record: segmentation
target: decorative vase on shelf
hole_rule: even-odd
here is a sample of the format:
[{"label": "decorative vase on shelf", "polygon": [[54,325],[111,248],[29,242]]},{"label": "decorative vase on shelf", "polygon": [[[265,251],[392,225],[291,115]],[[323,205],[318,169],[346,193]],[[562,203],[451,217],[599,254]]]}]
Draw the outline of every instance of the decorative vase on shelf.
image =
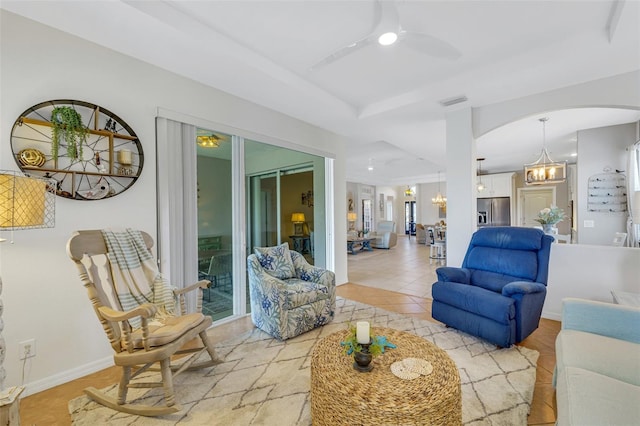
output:
[{"label": "decorative vase on shelf", "polygon": [[545,234],[556,235],[558,232],[558,230],[555,224],[542,224],[543,230],[543,231]]}]

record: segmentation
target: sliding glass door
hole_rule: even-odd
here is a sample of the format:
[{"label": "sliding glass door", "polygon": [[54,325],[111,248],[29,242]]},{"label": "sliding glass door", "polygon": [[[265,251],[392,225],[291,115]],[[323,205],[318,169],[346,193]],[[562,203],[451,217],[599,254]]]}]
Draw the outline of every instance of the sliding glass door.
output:
[{"label": "sliding glass door", "polygon": [[[324,216],[324,198],[318,199],[316,194],[322,185],[316,185],[316,175],[323,176],[324,158],[254,141],[245,142],[245,162],[247,178],[247,254],[252,253],[255,246],[271,246],[287,242],[290,248],[303,254],[310,264],[325,263],[324,248],[324,238],[315,238],[319,230],[323,236],[325,227]],[[270,158],[271,162],[264,162],[265,158]],[[324,192],[322,187],[319,192]]]},{"label": "sliding glass door", "polygon": [[199,279],[211,280],[211,286],[204,292],[203,312],[216,320],[233,315],[234,282],[233,277],[233,254],[232,221],[233,217],[232,200],[232,136],[221,132],[198,129],[195,143],[197,144],[197,189],[198,273]]},{"label": "sliding glass door", "polygon": [[[157,162],[158,200],[158,254],[161,271],[176,285],[191,284],[197,279],[208,279],[212,285],[204,292],[203,311],[217,321],[244,315],[250,310],[246,270],[246,259],[256,246],[270,246],[285,242],[302,253],[310,263],[320,266],[327,265],[327,227],[325,199],[325,166],[329,171],[331,163],[323,157],[248,139],[232,133],[157,117],[158,151]],[[188,309],[195,309],[196,299],[194,295],[187,300]]]}]

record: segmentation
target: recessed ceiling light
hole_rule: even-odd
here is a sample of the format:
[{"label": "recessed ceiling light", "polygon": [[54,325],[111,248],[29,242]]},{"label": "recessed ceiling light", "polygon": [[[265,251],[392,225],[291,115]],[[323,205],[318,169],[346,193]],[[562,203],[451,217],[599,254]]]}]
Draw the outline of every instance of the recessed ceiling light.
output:
[{"label": "recessed ceiling light", "polygon": [[571,153],[570,156],[572,157],[576,157],[577,155],[577,153]]},{"label": "recessed ceiling light", "polygon": [[398,37],[397,33],[393,32],[388,32],[379,36],[378,41],[379,44],[383,46],[388,46],[393,44],[397,41]]}]

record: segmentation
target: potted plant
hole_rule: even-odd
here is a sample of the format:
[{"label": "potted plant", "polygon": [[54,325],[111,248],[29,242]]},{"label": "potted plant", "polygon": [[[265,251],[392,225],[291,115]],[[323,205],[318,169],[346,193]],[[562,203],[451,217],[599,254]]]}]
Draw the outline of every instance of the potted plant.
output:
[{"label": "potted plant", "polygon": [[542,224],[543,230],[546,234],[557,233],[557,228],[555,228],[555,225],[565,219],[566,215],[565,215],[564,211],[556,206],[552,206],[549,208],[545,208],[541,210],[538,214],[538,218],[534,219],[534,220]]},{"label": "potted plant", "polygon": [[53,109],[51,114],[52,136],[52,142],[51,153],[54,160],[57,160],[60,143],[63,138],[66,142],[67,146],[67,156],[72,159],[82,158],[83,149],[83,145],[86,141],[88,130],[82,121],[82,116],[73,108],[69,106],[58,106]]}]

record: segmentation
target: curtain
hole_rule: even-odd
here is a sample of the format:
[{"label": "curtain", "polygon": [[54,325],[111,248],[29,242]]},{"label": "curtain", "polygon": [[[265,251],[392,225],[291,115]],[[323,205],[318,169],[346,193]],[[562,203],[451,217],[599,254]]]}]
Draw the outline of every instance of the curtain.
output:
[{"label": "curtain", "polygon": [[[157,144],[157,176],[158,228],[158,253],[161,271],[172,285],[181,288],[196,282],[198,278],[197,271],[197,208],[196,189],[197,185],[196,130],[194,126],[159,117],[156,120]],[[188,295],[187,310],[192,313],[196,305],[196,291]]]},{"label": "curtain", "polygon": [[627,243],[629,247],[639,247],[640,243],[640,213],[639,208],[634,208],[637,204],[640,208],[640,141],[627,148],[628,158],[627,171],[628,169],[627,192],[627,204],[628,208],[627,231],[628,236]]}]

